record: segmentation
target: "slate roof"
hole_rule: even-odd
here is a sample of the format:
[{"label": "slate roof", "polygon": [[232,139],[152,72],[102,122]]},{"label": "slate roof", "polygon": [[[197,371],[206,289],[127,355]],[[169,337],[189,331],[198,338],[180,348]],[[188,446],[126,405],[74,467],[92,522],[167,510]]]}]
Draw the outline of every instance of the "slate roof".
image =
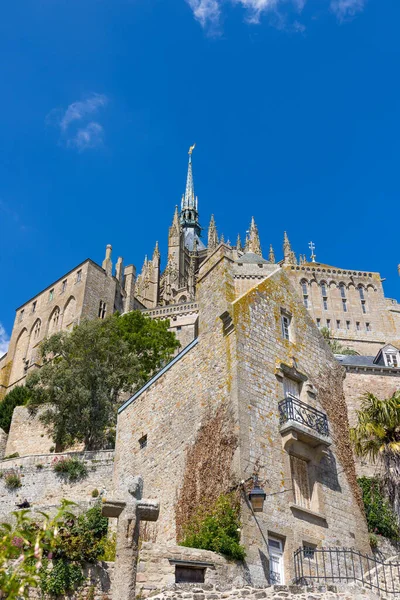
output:
[{"label": "slate roof", "polygon": [[260,263],[266,264],[269,262],[260,256],[256,254],[251,252],[248,252],[244,254],[235,262],[239,263],[248,264],[262,264]]}]

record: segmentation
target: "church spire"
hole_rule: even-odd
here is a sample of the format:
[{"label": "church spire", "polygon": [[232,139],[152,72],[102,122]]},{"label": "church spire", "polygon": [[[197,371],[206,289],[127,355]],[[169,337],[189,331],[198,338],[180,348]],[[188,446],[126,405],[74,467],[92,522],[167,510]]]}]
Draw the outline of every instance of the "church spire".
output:
[{"label": "church spire", "polygon": [[247,251],[251,252],[260,256],[262,256],[261,248],[257,226],[255,222],[254,217],[252,217],[249,233],[248,244]]},{"label": "church spire", "polygon": [[217,247],[218,243],[218,236],[215,222],[214,215],[211,215],[211,218],[208,231],[208,252],[210,253]]},{"label": "church spire", "polygon": [[195,144],[189,148],[189,158],[185,192],[182,196],[181,204],[180,223],[184,229],[188,228],[193,229],[196,235],[200,236],[201,229],[198,220],[198,200],[195,195],[192,166],[192,153],[195,147]]}]

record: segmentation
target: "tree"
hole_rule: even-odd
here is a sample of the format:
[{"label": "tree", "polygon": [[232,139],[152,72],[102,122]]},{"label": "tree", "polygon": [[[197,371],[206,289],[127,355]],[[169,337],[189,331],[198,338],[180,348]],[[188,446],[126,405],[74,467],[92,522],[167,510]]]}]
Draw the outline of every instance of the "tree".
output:
[{"label": "tree", "polygon": [[30,398],[30,391],[24,386],[17,386],[8,393],[0,404],[0,428],[2,429],[7,433],[9,433],[13,412],[16,406],[18,406],[27,404]]},{"label": "tree", "polygon": [[103,448],[116,421],[116,413],[121,393],[131,393],[147,381],[155,371],[165,364],[179,344],[172,332],[168,331],[169,321],[154,321],[137,311],[122,316],[115,314],[103,320],[84,321],[70,332],[59,332],[47,339],[41,344],[40,353],[43,366],[28,377],[27,384],[31,394],[30,407],[34,410],[43,404],[47,405],[40,417],[49,430],[58,449],[69,447],[75,442],[83,442],[87,450]]},{"label": "tree", "polygon": [[381,400],[371,393],[367,393],[363,396],[361,410],[357,411],[358,424],[349,431],[355,452],[358,456],[367,458],[382,467],[383,488],[400,523],[400,391],[396,391],[391,398]]},{"label": "tree", "polygon": [[331,348],[333,354],[352,355],[357,355],[358,353],[350,348],[342,346],[340,342],[336,339],[332,337],[330,329],[327,327],[323,327],[320,331],[323,336],[325,340]]},{"label": "tree", "polygon": [[40,570],[42,566],[44,557],[48,555],[56,546],[57,536],[59,527],[70,503],[63,501],[60,509],[54,517],[50,519],[48,515],[41,513],[44,518],[43,522],[38,526],[28,515],[28,510],[17,511],[13,513],[17,523],[13,526],[7,523],[0,524],[0,597],[9,600],[18,600],[22,598],[29,598],[29,588],[34,588],[40,586]]}]

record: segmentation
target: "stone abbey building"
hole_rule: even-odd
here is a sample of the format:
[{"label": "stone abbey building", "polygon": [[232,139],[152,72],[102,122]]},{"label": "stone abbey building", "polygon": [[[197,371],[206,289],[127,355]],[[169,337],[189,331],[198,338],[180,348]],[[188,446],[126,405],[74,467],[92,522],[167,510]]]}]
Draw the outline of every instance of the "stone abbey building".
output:
[{"label": "stone abbey building", "polygon": [[[120,257],[113,271],[110,246],[101,267],[88,259],[17,309],[9,351],[0,361],[2,394],[23,381],[30,369],[37,367],[37,346],[45,336],[60,329],[68,329],[84,318],[103,318],[114,311],[126,312],[138,308],[152,318],[169,320],[181,343],[181,351],[139,391],[120,405],[112,482],[106,492],[117,497],[134,475],[143,475],[145,496],[159,499],[161,508],[158,522],[150,524],[146,534],[155,544],[172,547],[181,540],[184,527],[204,500],[211,503],[222,493],[236,492],[241,503],[242,541],[246,549],[246,580],[259,586],[269,581],[280,583],[293,579],[293,553],[296,549],[340,546],[369,552],[369,541],[348,431],[355,418],[360,396],[367,390],[387,397],[400,387],[400,304],[385,297],[380,274],[330,266],[295,254],[285,232],[282,258],[277,260],[272,246],[264,258],[254,218],[242,246],[239,236],[235,245],[220,238],[212,216],[206,241],[202,239],[193,180],[191,148],[185,192],[168,231],[168,258],[162,271],[158,243],[137,277],[133,264],[124,268]],[[42,455],[49,452],[49,440],[35,420],[27,424],[23,407],[17,408],[6,446],[19,454]],[[342,345],[356,350],[357,355],[334,355],[319,331],[326,326]],[[264,511],[254,514],[247,496],[257,480],[266,494]],[[21,422],[35,440],[27,453]],[[138,583],[151,589],[151,581],[139,572]],[[370,465],[357,464],[358,472],[369,472]]]}]

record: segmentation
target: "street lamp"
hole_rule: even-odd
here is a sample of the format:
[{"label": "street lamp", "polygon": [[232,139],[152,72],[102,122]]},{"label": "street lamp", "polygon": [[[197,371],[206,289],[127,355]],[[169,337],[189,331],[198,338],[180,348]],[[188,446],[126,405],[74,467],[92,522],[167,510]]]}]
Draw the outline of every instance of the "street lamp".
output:
[{"label": "street lamp", "polygon": [[258,477],[256,474],[253,478],[253,486],[248,496],[250,501],[253,512],[262,512],[263,510],[264,502],[266,498],[266,494],[262,487],[261,488],[258,481]]}]

